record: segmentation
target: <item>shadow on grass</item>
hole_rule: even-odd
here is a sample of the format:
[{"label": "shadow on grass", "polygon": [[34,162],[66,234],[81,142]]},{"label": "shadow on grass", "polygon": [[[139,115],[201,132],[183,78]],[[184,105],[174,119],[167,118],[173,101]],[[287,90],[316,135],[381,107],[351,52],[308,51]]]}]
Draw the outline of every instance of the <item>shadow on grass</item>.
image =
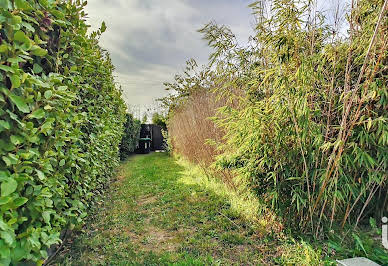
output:
[{"label": "shadow on grass", "polygon": [[[217,265],[222,264],[253,265],[283,263],[285,251],[290,254],[303,253],[307,250],[305,246],[293,243],[286,246],[283,239],[279,239],[277,234],[267,233],[265,238],[258,234],[256,219],[250,220],[259,209],[261,203],[249,197],[242,197],[229,191],[221,184],[213,180],[205,179],[189,165],[179,164],[172,158],[163,153],[153,153],[145,155],[134,155],[121,164],[117,180],[107,190],[103,199],[97,202],[90,211],[91,214],[82,230],[76,231],[52,263],[58,265]],[[304,262],[314,262],[315,257],[311,255],[309,260],[303,258]]]}]

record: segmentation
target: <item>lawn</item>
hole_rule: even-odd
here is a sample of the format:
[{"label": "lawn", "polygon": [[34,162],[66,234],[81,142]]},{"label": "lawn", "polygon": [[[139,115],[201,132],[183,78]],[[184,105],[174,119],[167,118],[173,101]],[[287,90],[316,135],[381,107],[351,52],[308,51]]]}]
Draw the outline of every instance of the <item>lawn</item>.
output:
[{"label": "lawn", "polygon": [[174,265],[223,265],[238,264],[247,265],[270,264],[276,262],[276,248],[272,248],[272,255],[265,254],[276,242],[268,243],[268,237],[263,239],[256,234],[254,229],[231,208],[231,204],[223,197],[195,183],[181,182],[185,174],[184,168],[176,163],[174,159],[163,153],[153,153],[146,155],[139,155],[133,156],[122,165],[116,181],[111,184],[103,199],[96,205],[83,230],[73,234],[51,264],[62,265]]}]

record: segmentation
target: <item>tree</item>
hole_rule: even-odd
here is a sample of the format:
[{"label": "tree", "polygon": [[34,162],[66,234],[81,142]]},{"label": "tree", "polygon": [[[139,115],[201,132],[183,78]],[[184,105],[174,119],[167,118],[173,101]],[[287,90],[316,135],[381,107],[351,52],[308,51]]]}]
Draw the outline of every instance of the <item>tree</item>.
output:
[{"label": "tree", "polygon": [[167,128],[166,123],[166,117],[161,114],[160,114],[156,112],[155,112],[152,117],[152,123],[156,125],[158,125],[164,129],[166,129]]},{"label": "tree", "polygon": [[142,120],[143,125],[144,124],[147,123],[148,118],[147,113],[144,113]]}]

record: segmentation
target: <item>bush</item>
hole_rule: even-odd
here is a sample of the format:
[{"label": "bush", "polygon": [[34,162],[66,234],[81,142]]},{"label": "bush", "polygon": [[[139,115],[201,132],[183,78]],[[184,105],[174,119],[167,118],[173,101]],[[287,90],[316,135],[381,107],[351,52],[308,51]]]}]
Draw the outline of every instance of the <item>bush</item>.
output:
[{"label": "bush", "polygon": [[5,0],[0,2],[0,54],[1,58],[0,105],[0,179],[1,183],[0,212],[0,265],[15,264],[24,260],[40,261],[47,256],[47,247],[60,242],[59,235],[64,228],[72,228],[81,223],[86,214],[86,209],[109,181],[119,161],[119,149],[125,116],[125,105],[121,97],[121,93],[116,87],[112,75],[113,67],[108,54],[98,46],[98,38],[106,28],[104,23],[100,30],[88,36],[83,8],[87,2],[79,1],[47,1]]},{"label": "bush", "polygon": [[124,133],[120,146],[120,156],[121,160],[123,160],[129,156],[127,155],[129,155],[134,152],[137,146],[140,136],[141,123],[140,120],[134,118],[132,114],[126,114],[126,122],[124,126]]},{"label": "bush", "polygon": [[[209,157],[197,153],[203,149],[204,138],[198,138],[196,132],[188,134],[190,128],[203,133],[210,127],[200,113],[208,110],[193,108],[192,100],[199,89],[204,88],[215,93],[217,99],[227,99],[227,103],[238,102],[237,106],[226,104],[217,111],[216,125],[225,133],[217,148],[217,165],[231,171],[250,184],[260,198],[264,200],[297,229],[318,236],[324,236],[328,230],[347,225],[356,226],[370,216],[379,219],[388,213],[387,181],[388,151],[387,83],[386,66],[387,61],[386,44],[386,2],[381,0],[358,1],[349,14],[349,35],[341,35],[337,25],[341,24],[339,18],[329,25],[320,12],[316,12],[312,1],[274,0],[270,1],[258,1],[251,5],[257,18],[256,34],[247,48],[239,46],[233,34],[227,27],[209,23],[200,30],[211,47],[215,49],[208,68],[215,71],[209,75],[178,76],[176,84],[166,84],[174,93],[163,100],[170,109],[169,126],[178,128],[170,130],[173,147],[186,156],[201,161],[207,161]],[[243,90],[243,95],[235,95],[235,90]],[[214,104],[209,113],[216,113]],[[186,121],[182,125],[173,121]],[[218,136],[205,136],[217,140]],[[195,149],[191,142],[197,143]],[[200,84],[212,84],[205,87]]]},{"label": "bush", "polygon": [[[387,212],[388,130],[387,103],[386,49],[386,33],[382,28],[387,19],[383,1],[358,1],[350,16],[350,36],[340,37],[335,24],[327,26],[320,13],[307,19],[313,7],[310,1],[274,1],[268,18],[260,5],[256,4],[258,20],[255,49],[250,51],[255,55],[248,70],[241,68],[242,75],[233,77],[233,85],[242,84],[248,96],[241,100],[242,109],[222,108],[222,117],[217,124],[227,132],[223,155],[219,159],[219,165],[234,169],[254,186],[258,195],[277,209],[278,213],[300,230],[322,236],[328,229],[358,224],[370,216],[380,219]],[[213,27],[209,26],[203,30],[212,44],[218,43],[212,38]],[[226,78],[231,76],[229,71]]]}]

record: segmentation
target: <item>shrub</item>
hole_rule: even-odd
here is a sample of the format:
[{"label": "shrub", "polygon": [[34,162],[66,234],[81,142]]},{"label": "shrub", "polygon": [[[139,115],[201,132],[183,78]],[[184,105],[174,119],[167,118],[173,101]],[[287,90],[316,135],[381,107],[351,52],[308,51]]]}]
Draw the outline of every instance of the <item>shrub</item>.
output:
[{"label": "shrub", "polygon": [[127,113],[126,116],[126,122],[124,126],[124,133],[120,146],[120,156],[121,160],[123,160],[129,155],[134,152],[137,146],[140,136],[141,123],[140,120],[134,118],[132,114]]},{"label": "shrub", "polygon": [[[347,224],[356,225],[366,217],[375,215],[379,219],[387,209],[387,139],[387,80],[384,71],[386,64],[386,33],[382,26],[386,21],[386,1],[358,1],[350,16],[350,35],[340,38],[335,24],[327,25],[322,19],[322,14],[312,15],[313,6],[310,1],[279,1],[272,2],[269,18],[265,16],[261,5],[255,3],[258,19],[255,49],[251,50],[256,56],[251,64],[251,68],[234,78],[235,86],[242,83],[248,96],[243,101],[241,110],[226,108],[221,109],[222,117],[217,124],[227,132],[223,155],[219,159],[219,164],[227,168],[234,168],[255,187],[257,194],[277,209],[279,213],[300,230],[320,235],[322,228],[326,229]],[[218,41],[211,38],[212,27],[203,29],[211,44],[215,45]]]},{"label": "shrub", "polygon": [[[387,84],[386,65],[387,61],[386,40],[387,2],[382,0],[358,1],[349,13],[349,34],[339,35],[339,18],[327,25],[322,13],[316,11],[313,1],[275,0],[270,1],[258,1],[252,4],[257,19],[256,34],[247,48],[239,46],[233,34],[227,27],[209,23],[200,30],[214,51],[211,55],[208,69],[213,69],[212,75],[198,75],[188,78],[178,76],[177,84],[165,84],[177,92],[164,99],[170,109],[180,111],[171,113],[169,124],[176,119],[184,122],[180,127],[190,125],[196,129],[206,130],[205,121],[192,106],[190,95],[194,98],[200,84],[213,84],[205,88],[213,89],[218,98],[226,98],[228,102],[239,101],[237,108],[228,104],[218,109],[216,124],[225,134],[218,150],[217,164],[225,169],[233,170],[242,179],[250,183],[259,197],[266,201],[287,221],[302,231],[322,235],[334,226],[357,225],[373,214],[378,219],[388,212],[387,181],[388,151]],[[197,141],[196,133],[187,134],[188,128],[170,131],[172,141],[182,139],[181,144],[172,143],[174,148],[190,157],[202,160],[202,155],[197,154],[203,140],[197,142],[197,147],[185,148],[192,141]],[[245,91],[241,98],[232,92],[237,89]],[[191,115],[181,119],[186,113]]]},{"label": "shrub", "polygon": [[40,261],[47,256],[47,247],[60,242],[59,235],[64,228],[72,228],[81,223],[91,202],[102,190],[114,172],[119,160],[119,148],[125,116],[125,106],[120,92],[116,87],[112,75],[113,67],[108,54],[98,46],[98,38],[106,28],[104,23],[98,32],[87,35],[88,26],[85,22],[86,13],[82,10],[86,3],[82,1],[47,1],[5,0],[0,2],[0,54],[1,58],[0,73],[0,176],[1,186],[0,209],[0,265],[15,264],[24,260]]}]

